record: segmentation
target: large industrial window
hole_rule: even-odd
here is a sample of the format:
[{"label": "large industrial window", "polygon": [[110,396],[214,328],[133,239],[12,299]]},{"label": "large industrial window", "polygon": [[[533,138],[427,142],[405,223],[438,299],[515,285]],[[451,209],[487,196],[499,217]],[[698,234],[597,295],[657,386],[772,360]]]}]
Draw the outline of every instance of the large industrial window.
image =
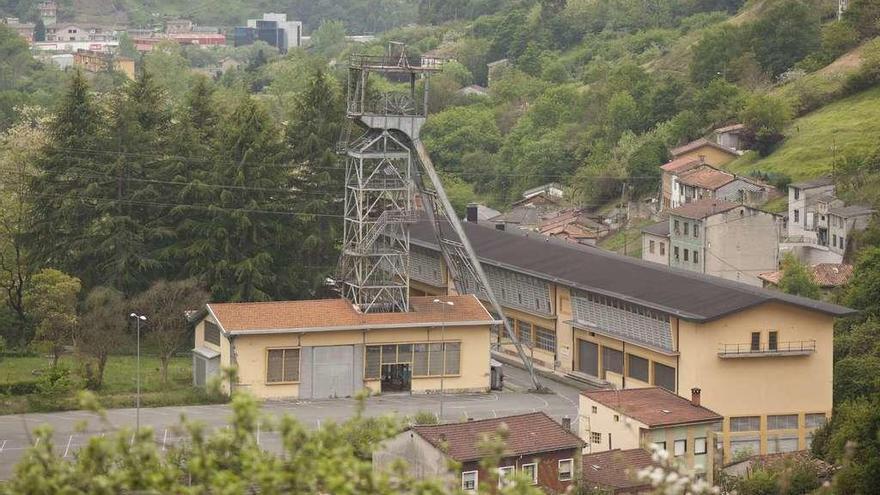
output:
[{"label": "large industrial window", "polygon": [[398,344],[370,345],[366,346],[365,371],[364,375],[366,379],[379,379],[381,375],[381,364],[411,363],[412,376],[439,376],[444,374],[444,365],[446,375],[456,375],[460,373],[460,364],[461,344],[457,342],[447,342],[444,349],[444,343]]},{"label": "large industrial window", "polygon": [[607,347],[602,348],[603,357],[603,364],[604,370],[614,372],[622,375],[624,371],[624,355],[622,351]]},{"label": "large industrial window", "polygon": [[649,382],[649,360],[630,354],[628,354],[628,376],[644,382]]},{"label": "large industrial window", "polygon": [[790,414],[788,415],[768,415],[767,420],[767,430],[792,429],[798,429],[798,414]]},{"label": "large industrial window", "polygon": [[532,325],[526,321],[517,320],[518,336],[520,343],[529,347],[533,346],[532,335]]},{"label": "large industrial window", "polygon": [[654,385],[664,388],[672,392],[676,392],[675,387],[675,368],[654,362]]},{"label": "large industrial window", "polygon": [[535,343],[537,348],[540,349],[552,352],[556,352],[556,335],[554,331],[546,328],[535,326],[535,332],[536,336]]},{"label": "large industrial window", "polygon": [[366,350],[365,369],[365,374],[364,372],[365,379],[379,379],[381,375],[381,367],[380,362],[381,350],[381,346],[367,346]]},{"label": "large industrial window", "polygon": [[815,428],[820,427],[824,425],[826,421],[826,415],[823,413],[809,413],[805,415],[805,422],[807,428]]},{"label": "large industrial window", "polygon": [[760,416],[748,416],[746,417],[734,417],[730,418],[730,431],[734,432],[751,431],[760,431]]},{"label": "large industrial window", "polygon": [[219,346],[220,344],[220,330],[219,326],[212,322],[205,319],[204,324],[204,340],[209,343]]},{"label": "large industrial window", "polygon": [[288,349],[267,349],[267,383],[282,383],[295,382],[299,380],[299,371],[300,349],[296,348]]}]

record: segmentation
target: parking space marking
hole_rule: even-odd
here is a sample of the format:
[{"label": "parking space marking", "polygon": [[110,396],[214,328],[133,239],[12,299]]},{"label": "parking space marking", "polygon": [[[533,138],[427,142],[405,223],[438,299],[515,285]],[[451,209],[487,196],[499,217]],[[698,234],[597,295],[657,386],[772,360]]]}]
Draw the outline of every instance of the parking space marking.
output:
[{"label": "parking space marking", "polygon": [[69,452],[73,436],[74,435],[69,435],[68,441],[64,453],[62,457],[67,457]]},{"label": "parking space marking", "polygon": [[2,453],[5,448],[7,441],[8,440],[3,440],[2,444],[0,444],[0,453]]},{"label": "parking space marking", "polygon": [[166,427],[164,430],[162,445],[162,450],[164,451],[166,450],[167,434],[168,431]]}]

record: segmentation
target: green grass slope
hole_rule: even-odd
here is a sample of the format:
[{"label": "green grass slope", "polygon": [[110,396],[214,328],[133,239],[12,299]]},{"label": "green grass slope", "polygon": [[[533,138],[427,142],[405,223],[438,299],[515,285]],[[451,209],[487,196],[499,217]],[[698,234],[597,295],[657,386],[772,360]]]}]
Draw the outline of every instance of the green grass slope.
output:
[{"label": "green grass slope", "polygon": [[874,148],[880,140],[880,86],[830,104],[794,120],[786,131],[786,138],[776,150],[766,157],[761,158],[755,152],[750,152],[726,166],[728,170],[744,175],[754,171],[783,173],[795,180],[813,178],[830,172],[835,157],[851,153],[864,153]]}]

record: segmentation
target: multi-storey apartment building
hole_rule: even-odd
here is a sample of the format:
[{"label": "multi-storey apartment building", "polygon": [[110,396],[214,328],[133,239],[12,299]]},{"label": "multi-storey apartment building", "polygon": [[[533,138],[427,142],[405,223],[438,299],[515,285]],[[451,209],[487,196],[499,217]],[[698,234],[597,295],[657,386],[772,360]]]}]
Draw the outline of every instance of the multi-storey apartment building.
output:
[{"label": "multi-storey apartment building", "polygon": [[[812,430],[832,412],[833,319],[854,313],[846,308],[692,272],[678,270],[584,246],[467,223],[463,226],[511,323],[538,368],[624,389],[659,385],[688,399],[692,388],[702,389],[702,404],[724,416],[719,436],[726,460],[734,448],[753,447],[755,453],[773,452],[778,446],[807,448]],[[411,286],[413,294],[441,295],[453,291],[430,224],[425,222],[412,226]],[[497,352],[514,355],[507,340],[496,336]]]},{"label": "multi-storey apartment building", "polygon": [[777,269],[778,262],[780,226],[776,215],[740,204],[721,200],[705,199],[683,205],[669,211],[669,266],[716,276],[757,286],[763,286],[758,275]]}]

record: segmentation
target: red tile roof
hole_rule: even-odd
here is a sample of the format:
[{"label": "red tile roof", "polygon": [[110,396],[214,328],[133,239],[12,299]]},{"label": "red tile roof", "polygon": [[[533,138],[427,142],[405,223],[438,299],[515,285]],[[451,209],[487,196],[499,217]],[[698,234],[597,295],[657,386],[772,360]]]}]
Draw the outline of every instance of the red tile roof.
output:
[{"label": "red tile roof", "polygon": [[[825,288],[838,287],[846,284],[853,273],[853,266],[848,264],[826,263],[821,263],[810,266],[813,278],[818,285]],[[762,273],[757,277],[768,282],[774,285],[778,285],[783,275],[782,269],[777,271]]]},{"label": "red tile roof", "polygon": [[679,216],[699,220],[715,214],[722,213],[742,205],[735,203],[719,199],[707,198],[688,203],[668,211],[669,215]]},{"label": "red tile roof", "polygon": [[472,295],[457,296],[442,296],[442,300],[455,302],[453,307],[433,303],[434,297],[410,297],[411,311],[404,313],[361,313],[349,302],[343,299],[240,303],[211,303],[206,306],[216,318],[225,332],[255,333],[289,331],[293,332],[309,329],[338,329],[372,327],[379,327],[383,325],[436,324],[443,322],[450,324],[470,322],[492,323],[494,319],[477,298]]},{"label": "red tile roof", "polygon": [[726,147],[704,138],[701,138],[669,151],[675,157],[706,146],[712,147],[738,157],[739,155],[735,150]]},{"label": "red tile roof", "polygon": [[479,460],[484,456],[478,446],[483,436],[496,433],[502,425],[506,425],[508,432],[506,443],[505,456],[516,456],[570,449],[578,449],[584,446],[583,441],[542,412],[538,412],[504,417],[450,424],[414,426],[412,430],[436,447],[446,452],[449,457],[460,462]]},{"label": "red tile roof", "polygon": [[678,179],[681,183],[713,191],[735,180],[735,175],[717,169],[709,165],[704,164],[698,167],[679,174]]},{"label": "red tile roof", "polygon": [[601,404],[650,427],[656,427],[695,423],[721,421],[723,417],[706,407],[693,405],[691,401],[659,387],[618,390],[605,390],[583,391],[583,395]]},{"label": "red tile roof", "polygon": [[643,449],[633,449],[625,450],[616,449],[592,454],[582,455],[582,478],[588,488],[610,488],[616,492],[623,489],[638,490],[651,488],[650,482],[637,480],[636,473],[643,468],[657,465],[652,459],[651,453]]},{"label": "red tile roof", "polygon": [[691,157],[682,157],[673,160],[661,166],[662,170],[673,174],[682,172],[698,166],[704,163],[702,160]]}]

